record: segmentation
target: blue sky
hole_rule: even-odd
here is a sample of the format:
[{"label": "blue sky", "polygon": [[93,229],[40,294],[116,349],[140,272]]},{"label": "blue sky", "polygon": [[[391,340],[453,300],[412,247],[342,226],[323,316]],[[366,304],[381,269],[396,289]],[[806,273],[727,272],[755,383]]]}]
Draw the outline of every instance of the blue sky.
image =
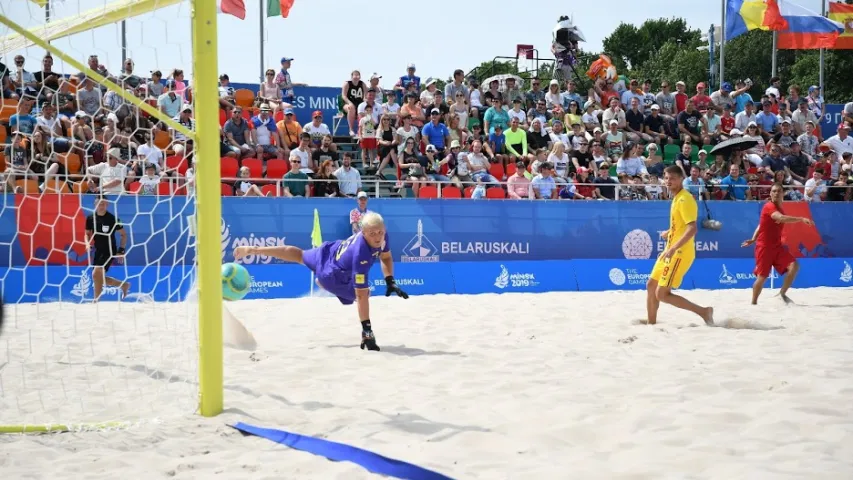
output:
[{"label": "blue sky", "polygon": [[[622,22],[641,24],[645,19],[677,16],[685,18],[691,27],[707,31],[712,23],[719,24],[721,20],[721,1],[684,2],[676,9],[672,1],[650,0],[641,4],[626,0],[611,0],[601,9],[575,8],[563,0],[542,0],[532,3],[516,0],[493,0],[487,3],[444,0],[412,3],[404,10],[396,0],[376,0],[366,3],[336,0],[296,0],[289,19],[275,18],[266,19],[264,66],[277,68],[282,55],[295,58],[291,72],[294,81],[319,86],[340,86],[353,69],[359,69],[365,77],[376,71],[384,77],[381,85],[390,88],[409,62],[416,63],[419,76],[448,78],[456,67],[466,71],[495,56],[514,56],[517,44],[533,44],[544,58],[550,56],[551,31],[560,15],[572,15],[587,38],[583,48],[594,51],[601,49],[602,41]],[[192,73],[189,22],[189,2],[184,3],[127,21],[127,43],[130,57],[134,59],[137,73],[147,74],[150,70],[159,69],[165,73],[178,66],[188,75]],[[219,41],[219,71],[228,74],[233,82],[258,82],[260,69],[259,32],[260,0],[246,0],[247,16],[243,21],[227,15],[218,15]],[[112,71],[118,71],[121,60],[120,27],[111,25],[53,42],[82,62],[93,52]],[[0,13],[27,27],[44,24],[44,10],[25,0],[0,1]],[[55,16],[64,17],[109,3],[114,0],[56,0]],[[39,70],[43,50],[36,46],[21,52],[10,52],[4,62],[9,64],[15,54],[23,54],[27,59],[26,68],[31,71]],[[820,12],[820,0],[797,0],[801,6]],[[368,5],[369,22],[360,21],[365,15],[362,5]],[[0,37],[12,33],[4,26],[0,26]],[[57,70],[73,70],[59,64]],[[477,27],[472,27],[472,19],[477,19]],[[416,21],[403,21],[411,15]]]}]

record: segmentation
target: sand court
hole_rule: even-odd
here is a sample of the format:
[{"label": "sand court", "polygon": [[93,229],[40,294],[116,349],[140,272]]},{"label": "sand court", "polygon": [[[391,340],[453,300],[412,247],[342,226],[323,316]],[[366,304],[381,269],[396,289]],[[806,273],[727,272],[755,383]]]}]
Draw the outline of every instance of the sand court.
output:
[{"label": "sand court", "polygon": [[[840,479],[853,477],[853,289],[792,290],[793,307],[765,292],[759,307],[750,307],[748,291],[689,291],[685,295],[698,303],[715,305],[717,322],[729,328],[709,328],[698,318],[663,305],[656,326],[637,325],[644,314],[644,292],[628,292],[423,296],[406,300],[376,297],[371,302],[373,324],[382,353],[359,351],[359,329],[354,310],[330,298],[240,301],[231,308],[259,342],[256,352],[225,349],[226,412],[209,420],[186,411],[194,390],[194,362],[184,354],[192,349],[193,329],[180,324],[179,306],[100,305],[101,310],[153,308],[171,322],[162,328],[115,329],[110,345],[135,345],[134,359],[101,349],[84,360],[90,380],[108,385],[120,397],[136,391],[155,406],[130,410],[143,422],[125,431],[72,433],[44,436],[0,436],[0,469],[11,478],[47,478],[58,475],[91,478],[374,478],[354,464],[332,462],[258,438],[243,436],[225,425],[237,421],[332,439],[420,465],[457,479],[552,478],[781,478]],[[13,361],[0,367],[3,383],[1,423],[13,422],[13,398],[28,397],[8,368],[22,368]],[[38,365],[50,378],[64,367],[53,348],[39,354],[56,361]],[[48,316],[45,304],[32,316],[19,304],[18,318],[40,323]],[[97,410],[84,420],[127,418],[128,412]],[[9,345],[22,342],[24,332],[8,329],[3,338]],[[142,355],[138,348],[157,344],[163,353]]]}]

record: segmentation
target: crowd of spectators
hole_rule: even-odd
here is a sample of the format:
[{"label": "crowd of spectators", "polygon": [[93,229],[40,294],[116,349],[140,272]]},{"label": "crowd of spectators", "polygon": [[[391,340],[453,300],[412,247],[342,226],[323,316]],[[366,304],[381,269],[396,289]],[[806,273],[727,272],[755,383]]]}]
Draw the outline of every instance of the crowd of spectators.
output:
[{"label": "crowd of spectators", "polygon": [[[386,89],[375,72],[366,83],[357,70],[341,86],[340,117],[349,129],[349,137],[335,137],[321,111],[314,111],[311,121],[301,126],[294,115],[295,85],[289,74],[293,59],[284,57],[279,70],[268,70],[256,93],[234,89],[227,75],[220,76],[220,152],[225,194],[243,196],[356,196],[369,187],[362,174],[387,182],[393,195],[431,197],[631,200],[668,198],[660,178],[666,164],[678,165],[685,173],[685,184],[696,197],[738,200],[765,199],[773,181],[784,184],[788,200],[851,200],[853,102],[846,104],[837,132],[821,132],[819,125],[826,108],[818,86],[782,88],[782,80],[775,77],[757,100],[749,93],[757,89],[750,80],[724,83],[712,93],[700,82],[690,92],[686,83],[663,81],[654,89],[651,81],[630,80],[622,92],[612,80],[601,79],[583,92],[575,80],[546,82],[507,75],[486,85],[457,69],[442,90],[435,78],[420,79],[413,64]],[[4,105],[15,111],[3,119],[3,189],[16,192],[61,191],[154,194],[193,193],[193,141],[80,72],[70,76],[53,70],[53,58],[44,56],[40,72],[28,72],[20,55],[13,66],[0,65]],[[87,66],[189,130],[194,129],[192,89],[179,69],[139,76],[129,58],[114,75],[92,54]],[[714,145],[739,136],[754,140],[756,146],[727,155],[709,155]]]}]

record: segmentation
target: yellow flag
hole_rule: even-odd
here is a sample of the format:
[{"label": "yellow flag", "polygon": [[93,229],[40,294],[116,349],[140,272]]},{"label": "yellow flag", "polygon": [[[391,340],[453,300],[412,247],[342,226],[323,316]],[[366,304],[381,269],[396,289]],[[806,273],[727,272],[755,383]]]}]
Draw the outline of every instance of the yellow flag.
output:
[{"label": "yellow flag", "polygon": [[36,4],[40,7],[44,7],[48,2],[50,0],[30,0],[31,2]]},{"label": "yellow flag", "polygon": [[316,208],[314,211],[314,223],[311,235],[312,246],[315,248],[319,247],[323,242],[320,224],[319,213]]}]

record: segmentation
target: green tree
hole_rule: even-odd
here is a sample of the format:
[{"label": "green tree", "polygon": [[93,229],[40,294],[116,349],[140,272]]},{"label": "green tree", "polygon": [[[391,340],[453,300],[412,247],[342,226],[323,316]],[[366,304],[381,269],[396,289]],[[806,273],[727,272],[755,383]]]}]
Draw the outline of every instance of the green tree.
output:
[{"label": "green tree", "polygon": [[631,74],[642,79],[651,79],[655,85],[664,80],[674,83],[679,80],[691,85],[707,80],[709,64],[708,53],[694,48],[686,48],[671,41],[665,43],[656,53]]},{"label": "green tree", "polygon": [[639,28],[631,24],[621,23],[612,34],[605,38],[603,42],[604,49],[611,57],[617,69],[625,72],[640,69],[645,62],[657,55],[658,51],[667,43],[673,43],[684,48],[695,48],[701,45],[701,31],[689,28],[684,19],[678,18],[666,19],[662,18],[646,20]]}]

